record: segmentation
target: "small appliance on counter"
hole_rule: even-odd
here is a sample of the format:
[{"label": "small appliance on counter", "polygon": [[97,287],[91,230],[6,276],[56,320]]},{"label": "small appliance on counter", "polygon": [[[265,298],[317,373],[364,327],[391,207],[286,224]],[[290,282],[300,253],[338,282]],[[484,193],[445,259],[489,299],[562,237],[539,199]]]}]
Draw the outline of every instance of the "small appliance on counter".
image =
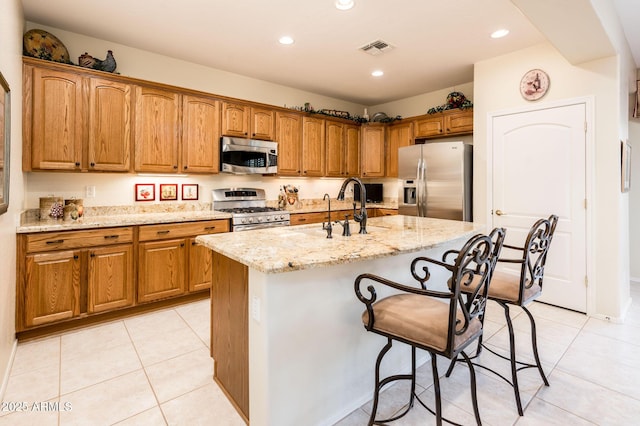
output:
[{"label": "small appliance on counter", "polygon": [[[367,203],[379,203],[383,202],[383,183],[365,183],[364,185],[367,199],[364,201]],[[354,201],[360,201],[360,188],[358,185],[354,185]]]},{"label": "small appliance on counter", "polygon": [[256,229],[280,226],[286,226],[290,225],[290,213],[285,210],[266,206],[266,197],[264,189],[250,188],[226,188],[212,190],[212,209],[232,214],[232,231],[235,232]]}]

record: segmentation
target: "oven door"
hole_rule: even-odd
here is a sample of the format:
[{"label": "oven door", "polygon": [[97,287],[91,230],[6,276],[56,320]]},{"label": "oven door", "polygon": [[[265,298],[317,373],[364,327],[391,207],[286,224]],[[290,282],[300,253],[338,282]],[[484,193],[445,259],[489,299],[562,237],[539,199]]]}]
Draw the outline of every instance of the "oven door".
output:
[{"label": "oven door", "polygon": [[277,143],[273,142],[246,139],[223,137],[221,141],[221,172],[240,174],[272,174],[277,173]]},{"label": "oven door", "polygon": [[289,226],[291,221],[283,221],[281,222],[274,222],[265,224],[265,223],[256,224],[242,225],[234,225],[232,229],[233,232],[247,231],[257,229],[262,229],[274,227]]}]

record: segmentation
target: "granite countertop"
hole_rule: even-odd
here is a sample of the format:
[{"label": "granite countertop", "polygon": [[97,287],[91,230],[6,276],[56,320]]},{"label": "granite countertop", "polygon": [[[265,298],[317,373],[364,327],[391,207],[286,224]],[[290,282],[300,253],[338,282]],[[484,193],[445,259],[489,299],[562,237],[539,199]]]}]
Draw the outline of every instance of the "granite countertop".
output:
[{"label": "granite countertop", "polygon": [[[145,207],[133,206],[94,207],[85,208],[85,215],[77,220],[67,220],[39,219],[39,210],[35,209],[24,211],[19,225],[16,230],[17,234],[28,233],[64,231],[111,227],[196,221],[205,220],[230,219],[232,214],[211,210],[211,203],[200,203],[186,206],[181,204],[150,205]],[[286,206],[285,210],[292,214],[301,213],[321,212],[327,209],[326,201],[318,200],[304,200],[299,207]],[[337,201],[333,199],[331,211],[353,209],[353,201]],[[390,202],[367,204],[371,208],[382,208],[397,209],[397,203]],[[278,201],[268,203],[275,207]]]},{"label": "granite countertop", "polygon": [[64,231],[123,226],[154,224],[178,222],[183,222],[231,218],[231,214],[217,211],[207,210],[201,210],[199,211],[155,212],[121,214],[113,214],[94,216],[85,216],[77,220],[40,220],[36,218],[24,220],[17,229],[16,233],[29,233],[55,231]]},{"label": "granite countertop", "polygon": [[327,239],[321,224],[317,224],[270,228],[242,232],[197,236],[196,242],[252,268],[265,273],[277,273],[321,267],[378,258],[429,249],[439,244],[460,239],[465,239],[476,233],[485,231],[485,226],[467,222],[399,215],[369,218],[367,225],[368,234],[358,234],[360,224],[350,221],[352,236],[348,237],[341,236],[342,229],[340,225],[335,225],[332,239]]}]

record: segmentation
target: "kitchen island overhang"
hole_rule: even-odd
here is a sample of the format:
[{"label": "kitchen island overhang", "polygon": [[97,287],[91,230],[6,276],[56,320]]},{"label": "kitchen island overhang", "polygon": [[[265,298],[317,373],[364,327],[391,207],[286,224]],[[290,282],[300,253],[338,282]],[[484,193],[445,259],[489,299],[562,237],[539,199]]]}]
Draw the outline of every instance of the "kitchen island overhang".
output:
[{"label": "kitchen island overhang", "polygon": [[[373,388],[373,369],[377,353],[384,344],[384,338],[366,332],[361,322],[362,306],[356,299],[353,288],[355,277],[366,272],[411,284],[410,263],[418,254],[437,257],[450,248],[459,248],[471,235],[485,231],[485,227],[473,223],[406,216],[387,216],[369,220],[370,233],[328,239],[320,224],[298,226],[198,237],[196,241],[214,250],[214,283],[212,289],[212,355],[215,361],[214,377],[243,417],[253,425],[332,425],[371,399]],[[386,362],[386,373],[405,372],[411,362],[408,350],[396,348]]]}]

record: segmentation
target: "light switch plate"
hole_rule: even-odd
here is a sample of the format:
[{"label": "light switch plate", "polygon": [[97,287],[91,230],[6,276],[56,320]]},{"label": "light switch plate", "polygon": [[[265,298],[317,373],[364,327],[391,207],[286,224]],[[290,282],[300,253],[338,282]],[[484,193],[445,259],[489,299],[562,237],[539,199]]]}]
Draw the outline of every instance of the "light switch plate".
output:
[{"label": "light switch plate", "polygon": [[86,186],[85,191],[85,197],[88,198],[94,198],[95,196],[96,190],[95,186],[91,185],[92,186]]}]

